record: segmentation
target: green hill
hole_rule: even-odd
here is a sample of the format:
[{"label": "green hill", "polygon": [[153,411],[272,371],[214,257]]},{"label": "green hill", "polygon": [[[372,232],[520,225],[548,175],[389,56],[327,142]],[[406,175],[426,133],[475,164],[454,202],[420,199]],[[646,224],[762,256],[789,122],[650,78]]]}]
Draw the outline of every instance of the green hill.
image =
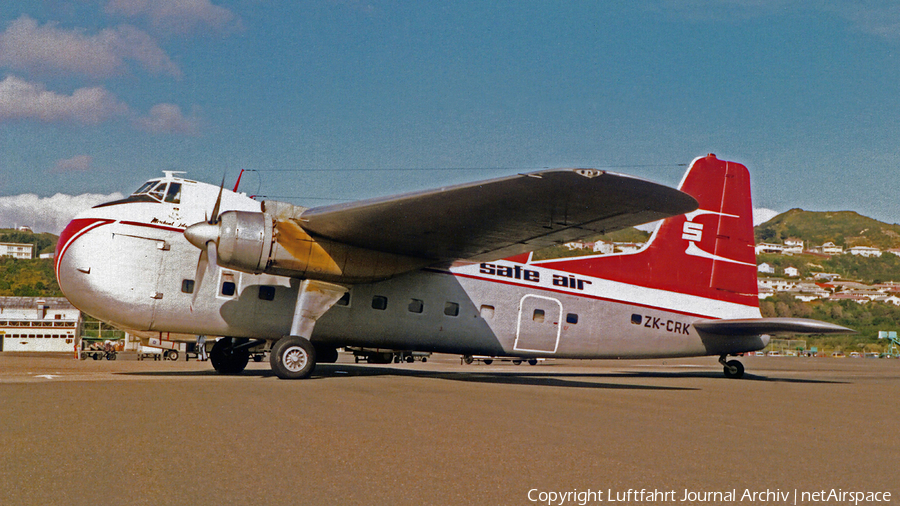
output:
[{"label": "green hill", "polygon": [[866,217],[852,211],[828,212],[815,212],[798,209],[791,209],[756,227],[755,232],[755,242],[782,243],[787,239],[795,238],[804,240],[807,248],[829,242],[847,248],[855,246],[869,246],[878,248],[883,250],[900,247],[900,225],[883,223],[874,219]]},{"label": "green hill", "polygon": [[[19,260],[8,257],[0,257],[0,296],[35,296],[56,297],[63,296],[55,279],[54,260],[36,258],[29,260]],[[0,229],[0,242],[34,244],[34,256],[38,257],[41,253],[50,253],[54,251],[58,238],[55,234],[24,232],[11,229]]]}]

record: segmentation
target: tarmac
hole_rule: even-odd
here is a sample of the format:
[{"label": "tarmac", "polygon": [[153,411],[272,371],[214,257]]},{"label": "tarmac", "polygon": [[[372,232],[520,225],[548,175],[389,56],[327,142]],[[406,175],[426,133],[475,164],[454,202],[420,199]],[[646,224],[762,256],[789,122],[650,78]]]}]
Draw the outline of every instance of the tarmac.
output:
[{"label": "tarmac", "polygon": [[0,505],[295,505],[318,504],[364,505],[547,504],[896,504],[900,495],[900,441],[897,436],[900,360],[744,357],[745,379],[725,379],[715,358],[626,361],[550,361],[534,366],[503,363],[462,365],[456,356],[435,356],[426,363],[379,365],[357,364],[343,353],[337,364],[320,365],[309,380],[285,381],[273,377],[267,362],[250,364],[242,376],[218,376],[207,362],[138,361],[127,353],[115,361],[79,361],[68,356],[0,354]]}]

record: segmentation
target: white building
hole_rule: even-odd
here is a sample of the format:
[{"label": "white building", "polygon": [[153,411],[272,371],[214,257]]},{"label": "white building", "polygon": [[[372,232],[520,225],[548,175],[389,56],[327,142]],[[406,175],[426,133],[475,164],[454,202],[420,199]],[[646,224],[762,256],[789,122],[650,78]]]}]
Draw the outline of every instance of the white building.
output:
[{"label": "white building", "polygon": [[863,246],[854,246],[847,250],[850,254],[859,256],[870,257],[881,257],[882,251],[876,248]]},{"label": "white building", "polygon": [[33,250],[34,246],[33,244],[19,243],[0,243],[0,257],[5,256],[10,256],[19,259],[29,259],[33,258]]},{"label": "white building", "polygon": [[774,267],[767,263],[763,263],[757,266],[758,273],[770,274],[774,274],[776,272],[775,271]]},{"label": "white building", "polygon": [[824,245],[813,247],[812,251],[823,254],[828,255],[836,255],[843,254],[843,247],[835,245],[833,242],[826,242]]},{"label": "white building", "polygon": [[760,243],[755,245],[755,251],[757,255],[764,253],[781,254],[785,251],[785,246],[781,244],[765,243]]},{"label": "white building", "polygon": [[785,292],[794,289],[797,285],[797,281],[791,281],[780,278],[761,278],[757,280],[758,282],[758,289],[760,290],[767,289],[776,292]]},{"label": "white building", "polygon": [[28,351],[51,352],[67,352],[74,353],[76,346],[80,345],[82,323],[81,312],[64,298],[12,297],[0,297],[0,351],[7,352]]},{"label": "white building", "polygon": [[802,254],[804,250],[804,241],[797,239],[786,239],[785,242],[784,254],[790,254],[788,255],[797,254]]},{"label": "white building", "polygon": [[798,269],[794,267],[785,267],[784,272],[785,276],[790,277],[799,277],[800,273]]}]

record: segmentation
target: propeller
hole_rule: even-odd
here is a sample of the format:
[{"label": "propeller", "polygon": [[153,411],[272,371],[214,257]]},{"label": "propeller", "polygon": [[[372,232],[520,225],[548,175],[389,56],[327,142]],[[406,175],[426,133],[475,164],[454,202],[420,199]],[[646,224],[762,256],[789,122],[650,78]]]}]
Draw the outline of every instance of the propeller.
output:
[{"label": "propeller", "polygon": [[208,275],[214,275],[217,265],[217,251],[219,236],[219,214],[225,179],[223,175],[218,195],[212,211],[212,215],[203,222],[197,223],[186,228],[184,234],[186,239],[201,250],[194,279],[194,289],[190,309],[193,310],[203,279]]}]

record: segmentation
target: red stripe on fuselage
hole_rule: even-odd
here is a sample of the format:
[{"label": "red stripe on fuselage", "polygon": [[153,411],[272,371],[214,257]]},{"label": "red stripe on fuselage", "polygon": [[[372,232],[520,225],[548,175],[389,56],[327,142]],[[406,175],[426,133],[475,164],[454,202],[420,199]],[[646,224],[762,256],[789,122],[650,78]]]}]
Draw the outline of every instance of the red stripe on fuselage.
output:
[{"label": "red stripe on fuselage", "polygon": [[581,298],[613,303],[656,310],[693,317],[711,319],[719,319],[719,317],[688,312],[667,308],[634,302],[618,300],[599,296],[572,292],[533,285],[502,280],[491,278],[486,278],[473,275],[449,272],[431,269],[425,269],[431,272],[447,274],[458,277],[477,280],[489,283],[494,283],[526,288],[533,290],[539,290],[545,292],[557,293]]},{"label": "red stripe on fuselage", "polygon": [[74,219],[69,223],[60,235],[55,252],[55,268],[57,279],[59,278],[59,266],[66,251],[75,240],[89,231],[101,226],[109,224],[115,221],[110,219],[86,218],[82,219]]}]

